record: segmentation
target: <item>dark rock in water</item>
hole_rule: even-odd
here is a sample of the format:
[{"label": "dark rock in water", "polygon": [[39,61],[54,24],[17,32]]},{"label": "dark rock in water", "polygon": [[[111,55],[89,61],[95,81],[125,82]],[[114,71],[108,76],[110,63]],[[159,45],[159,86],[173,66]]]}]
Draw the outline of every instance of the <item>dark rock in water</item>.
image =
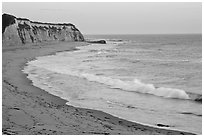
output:
[{"label": "dark rock in water", "polygon": [[99,40],[101,41],[97,41],[102,44],[106,44],[106,41],[104,40]]},{"label": "dark rock in water", "polygon": [[171,127],[169,125],[159,124],[157,124],[157,126],[162,127]]},{"label": "dark rock in water", "polygon": [[128,105],[127,108],[135,109],[135,107],[133,106]]},{"label": "dark rock in water", "polygon": [[99,40],[95,41],[86,41],[89,43],[95,43],[102,44],[106,44],[106,41],[104,40]]},{"label": "dark rock in water", "polygon": [[188,93],[188,94],[190,98],[190,100],[194,101],[198,103],[202,103],[202,95],[200,94],[192,93]]},{"label": "dark rock in water", "polygon": [[197,117],[202,117],[202,114],[197,114],[190,112],[181,112],[181,114],[190,115],[199,116]]},{"label": "dark rock in water", "polygon": [[202,103],[202,95],[200,96],[194,100],[197,102],[198,102]]}]

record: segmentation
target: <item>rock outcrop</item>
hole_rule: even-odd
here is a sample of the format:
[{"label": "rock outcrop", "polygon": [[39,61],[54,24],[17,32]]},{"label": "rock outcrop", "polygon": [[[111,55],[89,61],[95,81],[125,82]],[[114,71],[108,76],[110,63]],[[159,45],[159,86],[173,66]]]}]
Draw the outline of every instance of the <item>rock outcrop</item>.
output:
[{"label": "rock outcrop", "polygon": [[102,44],[106,44],[106,41],[104,40],[96,40],[92,41],[86,41],[89,43],[93,43]]},{"label": "rock outcrop", "polygon": [[21,45],[25,45],[31,43],[37,43],[47,41],[84,41],[84,38],[80,31],[72,24],[70,23],[59,24],[55,23],[46,23],[30,21],[29,19],[21,18],[16,18],[15,16],[7,14],[3,14],[2,17],[2,45],[5,46]]}]

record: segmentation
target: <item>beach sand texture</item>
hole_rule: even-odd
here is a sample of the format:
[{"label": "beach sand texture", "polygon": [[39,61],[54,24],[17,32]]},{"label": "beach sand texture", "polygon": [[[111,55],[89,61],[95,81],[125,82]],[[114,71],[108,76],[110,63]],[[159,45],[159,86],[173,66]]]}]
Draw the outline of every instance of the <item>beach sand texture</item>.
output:
[{"label": "beach sand texture", "polygon": [[59,52],[73,50],[78,46],[88,45],[84,42],[55,42],[49,43],[39,44],[35,46],[23,46],[3,47],[2,52],[2,121],[2,134],[12,135],[19,134],[21,135],[26,134],[44,134],[42,135],[51,134],[79,134],[104,134],[102,135],[115,134],[113,135],[121,134],[125,135],[132,134],[137,134],[135,135],[144,134],[148,135],[153,134],[164,134],[162,135],[171,134],[192,134],[186,132],[163,129],[146,126],[121,119],[100,111],[80,108],[73,107],[65,104],[67,101],[60,98],[52,95],[36,87],[32,86],[32,82],[26,78],[26,74],[22,74],[22,69],[29,60],[35,59],[35,57],[53,54],[56,52]]}]

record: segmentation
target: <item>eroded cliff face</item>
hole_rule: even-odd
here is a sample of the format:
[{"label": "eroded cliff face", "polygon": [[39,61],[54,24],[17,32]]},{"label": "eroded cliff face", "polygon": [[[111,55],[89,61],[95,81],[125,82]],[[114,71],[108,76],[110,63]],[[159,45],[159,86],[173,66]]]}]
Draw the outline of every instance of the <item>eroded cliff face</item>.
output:
[{"label": "eroded cliff face", "polygon": [[84,38],[80,31],[72,24],[65,24],[67,23],[61,24],[45,23],[39,22],[29,21],[31,20],[21,18],[17,18],[14,16],[6,14],[2,14],[2,45],[5,46],[25,45],[31,43],[37,43],[45,41],[84,41]]}]

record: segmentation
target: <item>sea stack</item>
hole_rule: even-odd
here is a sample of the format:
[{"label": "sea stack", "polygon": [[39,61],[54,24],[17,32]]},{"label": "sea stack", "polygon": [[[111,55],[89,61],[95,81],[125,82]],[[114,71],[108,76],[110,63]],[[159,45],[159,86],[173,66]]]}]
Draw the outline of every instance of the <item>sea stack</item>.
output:
[{"label": "sea stack", "polygon": [[73,24],[69,23],[46,23],[30,21],[29,19],[23,18],[18,18],[12,15],[7,14],[3,14],[2,17],[2,44],[3,46],[22,45],[44,42],[55,41],[84,41],[84,38],[81,32]]}]

